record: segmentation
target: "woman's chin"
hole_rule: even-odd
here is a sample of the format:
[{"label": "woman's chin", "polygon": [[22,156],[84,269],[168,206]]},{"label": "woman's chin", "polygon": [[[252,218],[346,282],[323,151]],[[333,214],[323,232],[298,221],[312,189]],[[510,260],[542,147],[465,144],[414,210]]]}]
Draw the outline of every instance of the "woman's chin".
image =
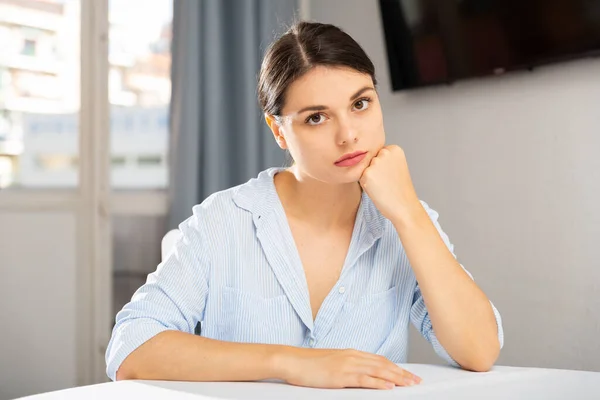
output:
[{"label": "woman's chin", "polygon": [[[309,171],[299,174],[305,177],[314,180],[333,185],[355,183],[359,181],[366,167],[366,163],[362,162],[352,167],[339,167],[335,165],[331,168]],[[299,169],[299,166],[295,167]]]},{"label": "woman's chin", "polygon": [[367,166],[360,165],[363,163],[346,169],[338,167],[342,171],[335,171],[338,178],[339,183],[353,183],[359,181],[363,173]]}]

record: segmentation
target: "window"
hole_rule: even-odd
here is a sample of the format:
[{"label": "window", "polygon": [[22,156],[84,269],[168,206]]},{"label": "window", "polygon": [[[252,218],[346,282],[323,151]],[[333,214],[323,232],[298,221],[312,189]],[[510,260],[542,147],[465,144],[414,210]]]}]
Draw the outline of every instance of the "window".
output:
[{"label": "window", "polygon": [[22,51],[21,53],[24,55],[33,56],[35,56],[36,42],[32,40],[26,39],[25,39]]},{"label": "window", "polygon": [[[80,0],[15,0],[8,2],[0,2],[0,33],[3,49],[0,53],[0,189],[10,187],[39,188],[72,188],[78,185],[77,163],[65,160],[77,160],[79,155],[78,127],[80,100]],[[109,78],[111,162],[111,182],[114,189],[165,189],[168,184],[168,120],[171,86],[170,70],[171,62],[170,47],[172,32],[172,0],[109,0]],[[145,16],[136,18],[139,13],[143,8]]]},{"label": "window", "polygon": [[[109,95],[111,106],[111,153],[125,162],[112,163],[111,178],[112,187],[116,189],[165,189],[168,183],[168,168],[167,163],[169,123],[168,118],[171,89],[171,78],[170,74],[171,60],[170,47],[172,32],[172,0],[109,0]],[[133,18],[141,9],[145,10],[143,18]]]},{"label": "window", "polygon": [[69,188],[76,186],[78,182],[77,160],[78,156],[78,122],[80,102],[80,4],[79,0],[16,0],[8,2],[0,2],[0,36],[3,49],[0,55],[0,189],[8,187]]}]

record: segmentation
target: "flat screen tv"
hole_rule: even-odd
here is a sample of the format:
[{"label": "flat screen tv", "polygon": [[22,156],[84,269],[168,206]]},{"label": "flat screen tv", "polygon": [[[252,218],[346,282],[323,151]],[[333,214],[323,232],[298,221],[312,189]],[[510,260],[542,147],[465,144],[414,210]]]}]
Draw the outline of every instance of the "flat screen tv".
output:
[{"label": "flat screen tv", "polygon": [[513,70],[528,69],[545,64],[577,58],[600,55],[600,0],[379,0],[380,13],[383,24],[387,54],[393,90],[401,90],[446,83],[474,77],[498,74]]}]

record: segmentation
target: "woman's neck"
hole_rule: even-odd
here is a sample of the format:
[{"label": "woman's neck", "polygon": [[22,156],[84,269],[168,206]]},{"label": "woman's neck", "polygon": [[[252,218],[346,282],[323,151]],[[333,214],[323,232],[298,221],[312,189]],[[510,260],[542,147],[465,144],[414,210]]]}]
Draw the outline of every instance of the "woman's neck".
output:
[{"label": "woman's neck", "polygon": [[361,201],[362,191],[358,183],[354,183],[335,185],[325,183],[311,179],[305,179],[291,168],[275,175],[274,180],[276,189],[287,216],[294,219],[309,223],[319,229],[327,230],[332,229],[352,227]]}]

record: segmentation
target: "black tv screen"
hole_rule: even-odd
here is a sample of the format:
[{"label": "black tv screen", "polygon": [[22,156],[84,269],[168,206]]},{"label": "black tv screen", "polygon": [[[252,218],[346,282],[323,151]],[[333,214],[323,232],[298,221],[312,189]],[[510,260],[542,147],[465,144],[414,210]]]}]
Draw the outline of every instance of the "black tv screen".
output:
[{"label": "black tv screen", "polygon": [[552,62],[600,54],[600,0],[379,0],[380,10],[384,30],[387,53],[393,90],[399,90],[451,82],[472,77],[503,73],[507,71],[529,68]]}]

